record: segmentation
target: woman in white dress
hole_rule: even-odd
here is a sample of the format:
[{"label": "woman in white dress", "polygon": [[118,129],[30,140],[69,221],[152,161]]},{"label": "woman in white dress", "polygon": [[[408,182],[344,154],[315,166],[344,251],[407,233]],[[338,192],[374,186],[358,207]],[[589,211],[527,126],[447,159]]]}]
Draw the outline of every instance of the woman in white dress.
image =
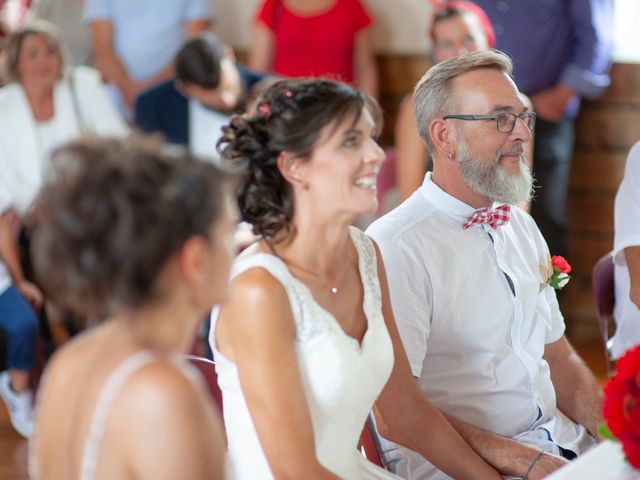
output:
[{"label": "woman in white dress", "polygon": [[237,479],[390,479],[398,477],[367,462],[357,450],[358,438],[374,402],[380,428],[391,422],[403,436],[395,440],[419,452],[455,478],[500,478],[495,470],[485,464],[420,393],[408,365],[391,312],[383,265],[372,241],[350,224],[357,216],[376,209],[376,177],[384,156],[376,141],[380,112],[375,101],[348,85],[327,80],[294,80],[277,82],[258,99],[256,116],[234,117],[225,131],[219,147],[223,158],[244,168],[237,194],[242,216],[263,239],[247,249],[234,263],[229,302],[213,312],[210,338],[222,391],[229,453]]},{"label": "woman in white dress", "polygon": [[61,165],[46,182],[34,208],[38,218],[32,245],[35,268],[48,291],[60,302],[78,313],[106,319],[68,342],[49,362],[38,395],[36,427],[31,446],[30,478],[95,480],[118,479],[158,479],[222,480],[224,476],[224,443],[220,422],[200,378],[183,356],[190,347],[204,315],[226,296],[236,218],[226,176],[214,166],[194,158],[178,148],[166,152],[153,144],[96,140],[67,145],[54,157]]}]

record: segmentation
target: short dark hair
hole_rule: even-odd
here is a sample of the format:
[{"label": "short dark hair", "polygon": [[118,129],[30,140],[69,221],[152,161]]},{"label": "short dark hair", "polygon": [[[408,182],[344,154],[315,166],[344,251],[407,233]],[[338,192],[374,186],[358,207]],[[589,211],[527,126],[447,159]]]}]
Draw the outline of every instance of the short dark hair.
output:
[{"label": "short dark hair", "polygon": [[225,56],[224,48],[216,36],[208,32],[204,32],[192,38],[185,43],[179,51],[175,60],[176,77],[185,84],[194,84],[207,89],[214,89],[218,87],[220,83],[221,71],[221,63]]},{"label": "short dark hair", "polygon": [[290,224],[294,211],[291,186],[282,175],[277,164],[278,155],[283,151],[290,152],[303,159],[309,158],[326,127],[336,128],[345,120],[351,118],[355,124],[366,107],[373,117],[377,132],[381,131],[382,115],[375,99],[344,83],[325,79],[298,79],[278,81],[262,93],[257,100],[257,115],[237,115],[232,118],[229,125],[223,128],[223,135],[217,145],[222,159],[233,165],[237,165],[241,170],[237,192],[239,207],[243,219],[252,225],[254,233],[279,241],[282,235],[291,234]]},{"label": "short dark hair", "polygon": [[152,301],[164,293],[156,291],[156,278],[174,252],[191,236],[209,237],[211,229],[223,210],[224,192],[228,175],[212,164],[196,159],[180,147],[162,147],[157,141],[143,137],[126,140],[83,139],[63,146],[52,155],[53,170],[36,200],[33,215],[33,238],[31,251],[37,277],[49,295],[58,303],[81,315],[102,317],[119,307],[134,308]]}]

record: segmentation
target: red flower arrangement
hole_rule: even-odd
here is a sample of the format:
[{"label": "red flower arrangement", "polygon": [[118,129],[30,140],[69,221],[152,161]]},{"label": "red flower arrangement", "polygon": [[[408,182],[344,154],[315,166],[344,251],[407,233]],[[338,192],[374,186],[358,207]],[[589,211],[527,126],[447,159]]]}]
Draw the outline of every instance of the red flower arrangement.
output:
[{"label": "red flower arrangement", "polygon": [[[608,382],[604,390],[604,417],[611,433],[621,441],[628,463],[640,470],[640,345],[626,352],[618,361],[616,374]],[[604,431],[605,437],[608,432]]]},{"label": "red flower arrangement", "polygon": [[565,258],[561,256],[555,256],[551,257],[547,256],[547,263],[540,263],[541,272],[544,280],[540,286],[540,291],[548,285],[557,290],[563,289],[572,277],[568,274],[571,272],[572,268]]}]

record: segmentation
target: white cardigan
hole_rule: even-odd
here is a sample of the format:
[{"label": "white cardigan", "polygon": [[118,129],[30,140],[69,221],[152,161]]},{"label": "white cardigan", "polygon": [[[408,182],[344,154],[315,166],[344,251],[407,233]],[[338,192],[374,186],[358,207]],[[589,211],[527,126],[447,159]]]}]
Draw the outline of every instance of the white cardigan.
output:
[{"label": "white cardigan", "polygon": [[[0,178],[10,190],[18,213],[22,216],[27,211],[38,193],[48,169],[50,151],[44,151],[40,145],[36,122],[22,85],[18,83],[12,83],[0,89]],[[74,88],[79,108],[86,131],[99,136],[111,136],[122,137],[128,133],[128,127],[116,110],[106,92],[105,88],[97,71],[88,67],[76,67],[73,71]],[[54,88],[54,116],[50,121],[50,127],[56,138],[54,147],[77,138],[82,134],[72,95],[68,76],[57,82]]]}]

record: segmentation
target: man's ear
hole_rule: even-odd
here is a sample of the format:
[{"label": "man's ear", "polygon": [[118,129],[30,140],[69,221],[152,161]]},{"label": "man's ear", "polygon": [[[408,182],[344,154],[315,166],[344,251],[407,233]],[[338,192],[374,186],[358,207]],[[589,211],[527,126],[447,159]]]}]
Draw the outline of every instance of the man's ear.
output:
[{"label": "man's ear", "polygon": [[455,150],[455,132],[452,131],[449,124],[443,118],[435,118],[430,123],[428,127],[428,131],[432,142],[434,151],[430,153],[439,158],[451,158]]},{"label": "man's ear", "polygon": [[303,161],[290,152],[282,151],[278,156],[277,161],[277,165],[284,178],[290,183],[295,186],[299,186],[303,188],[307,188],[307,183],[304,177]]},{"label": "man's ear", "polygon": [[182,94],[183,96],[188,98],[192,96],[191,95],[188,84],[186,84],[180,80],[179,79],[175,79],[174,81],[174,85],[178,92]]}]

